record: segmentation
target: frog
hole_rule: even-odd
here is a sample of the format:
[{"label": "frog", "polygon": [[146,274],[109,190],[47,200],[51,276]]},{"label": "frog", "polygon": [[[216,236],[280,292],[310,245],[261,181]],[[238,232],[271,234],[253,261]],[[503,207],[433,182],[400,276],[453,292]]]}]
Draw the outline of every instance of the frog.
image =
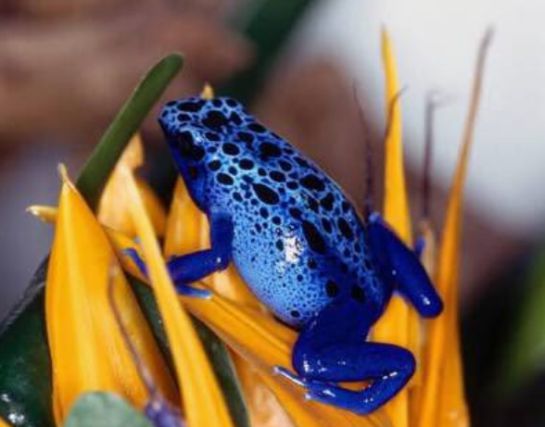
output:
[{"label": "frog", "polygon": [[[209,292],[191,285],[210,274],[226,269],[232,262],[255,296],[276,318],[299,333],[292,350],[292,367],[275,367],[274,372],[305,389],[306,398],[363,415],[373,412],[394,397],[407,383],[415,372],[415,358],[409,350],[392,344],[366,341],[371,329],[384,312],[394,292],[400,293],[424,318],[437,317],[443,309],[442,302],[415,251],[407,246],[376,211],[362,217],[341,187],[314,162],[294,146],[261,123],[236,100],[228,97],[203,98],[198,96],[179,99],[166,103],[158,119],[176,166],[194,203],[207,216],[210,227],[210,248],[170,258],[166,264],[179,294],[207,298]],[[368,383],[359,390],[345,388],[340,383],[363,381]],[[144,271],[143,260],[136,259]]]}]

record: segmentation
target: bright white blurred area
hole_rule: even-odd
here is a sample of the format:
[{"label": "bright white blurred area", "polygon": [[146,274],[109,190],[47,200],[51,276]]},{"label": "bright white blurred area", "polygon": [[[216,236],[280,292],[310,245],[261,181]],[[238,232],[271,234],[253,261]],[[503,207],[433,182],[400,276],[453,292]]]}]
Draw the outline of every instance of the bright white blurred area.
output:
[{"label": "bright white blurred area", "polygon": [[408,87],[402,98],[403,116],[407,147],[406,152],[409,161],[418,170],[423,156],[424,138],[424,115],[426,96],[432,90],[440,90],[449,100],[448,104],[436,112],[433,178],[446,187],[450,181],[457,155],[466,113],[478,44],[488,26],[493,25],[495,33],[487,63],[483,96],[476,131],[467,189],[468,201],[478,213],[495,225],[524,238],[543,231],[545,224],[545,193],[542,186],[545,181],[545,84],[545,29],[542,22],[545,11],[545,3],[535,0],[460,0],[456,1],[404,0],[323,0],[308,16],[297,37],[294,49],[300,57],[319,54],[333,55],[345,65],[371,104],[366,106],[369,116],[378,123],[384,121],[383,78],[380,54],[380,27],[385,24],[391,34],[397,56],[401,85]]}]

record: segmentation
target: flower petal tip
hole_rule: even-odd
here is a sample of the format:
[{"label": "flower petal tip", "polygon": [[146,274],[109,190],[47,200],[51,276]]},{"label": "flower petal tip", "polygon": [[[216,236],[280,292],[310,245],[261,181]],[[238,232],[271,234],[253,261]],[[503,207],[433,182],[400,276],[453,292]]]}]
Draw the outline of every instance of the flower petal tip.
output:
[{"label": "flower petal tip", "polygon": [[36,217],[42,221],[46,223],[54,223],[56,219],[58,211],[56,207],[41,205],[31,205],[25,209],[25,213],[26,212]]},{"label": "flower petal tip", "polygon": [[61,179],[63,182],[64,183],[70,182],[70,180],[68,174],[66,165],[63,163],[59,163],[57,167],[57,169]]},{"label": "flower petal tip", "polygon": [[205,83],[202,91],[200,95],[201,98],[205,100],[209,100],[213,99],[215,95],[213,87],[208,83]]},{"label": "flower petal tip", "polygon": [[41,217],[40,206],[34,205],[30,205],[32,206],[28,206],[25,210],[25,212],[37,217],[41,219]]}]

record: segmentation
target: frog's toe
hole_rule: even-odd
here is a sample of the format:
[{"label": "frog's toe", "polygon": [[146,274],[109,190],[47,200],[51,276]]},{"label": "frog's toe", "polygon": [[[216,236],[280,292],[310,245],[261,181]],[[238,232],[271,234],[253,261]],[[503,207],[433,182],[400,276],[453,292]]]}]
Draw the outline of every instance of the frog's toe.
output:
[{"label": "frog's toe", "polygon": [[306,400],[310,400],[314,401],[325,402],[329,398],[333,397],[335,393],[333,388],[327,383],[322,383],[314,382],[314,384],[309,384],[306,395],[305,396]]},{"label": "frog's toe", "polygon": [[125,248],[122,252],[126,255],[132,260],[139,270],[144,276],[148,277],[147,267],[144,261],[139,254],[136,249],[132,248]]},{"label": "frog's toe", "polygon": [[[206,299],[212,296],[211,292],[209,290],[193,287],[187,284],[183,283],[175,283],[176,289],[178,293],[182,295],[187,296]],[[144,261],[139,254],[134,248],[126,248],[123,252],[133,261],[139,270],[144,276],[148,277],[148,270],[146,265]]]},{"label": "frog's toe", "polygon": [[279,366],[274,366],[273,369],[273,374],[281,376],[290,381],[296,385],[302,387],[306,387],[306,383],[304,379],[295,374],[289,370],[283,367]]},{"label": "frog's toe", "polygon": [[180,284],[176,283],[176,289],[178,294],[186,296],[206,299],[211,298],[212,294],[209,290],[193,287],[189,285],[185,284]]}]

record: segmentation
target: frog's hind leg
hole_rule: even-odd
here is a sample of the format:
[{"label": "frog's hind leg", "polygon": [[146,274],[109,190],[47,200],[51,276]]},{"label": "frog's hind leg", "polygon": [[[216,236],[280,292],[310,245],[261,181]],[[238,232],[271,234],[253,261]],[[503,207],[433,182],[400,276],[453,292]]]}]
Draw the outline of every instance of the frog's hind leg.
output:
[{"label": "frog's hind leg", "polygon": [[[361,414],[366,414],[372,412],[392,398],[408,381],[414,373],[415,359],[409,351],[394,345],[364,342],[369,326],[368,321],[362,313],[362,305],[348,298],[344,301],[332,303],[302,330],[293,350],[293,366],[301,378],[292,376],[292,380],[298,381],[306,387],[308,398]],[[370,381],[368,385],[357,391],[346,389],[338,385],[339,382],[358,382]]]},{"label": "frog's hind leg", "polygon": [[[338,407],[346,409],[358,414],[367,414],[374,411],[395,396],[405,385],[414,373],[415,361],[411,353],[403,348],[388,344],[372,343],[362,343],[349,345],[340,344],[336,346],[322,349],[312,354],[304,354],[304,365],[298,365],[297,369],[304,373],[306,368],[313,373],[304,374],[303,378],[308,378],[306,386],[308,398]],[[372,381],[361,390],[357,391],[347,389],[337,385],[336,382],[365,381]]]}]

